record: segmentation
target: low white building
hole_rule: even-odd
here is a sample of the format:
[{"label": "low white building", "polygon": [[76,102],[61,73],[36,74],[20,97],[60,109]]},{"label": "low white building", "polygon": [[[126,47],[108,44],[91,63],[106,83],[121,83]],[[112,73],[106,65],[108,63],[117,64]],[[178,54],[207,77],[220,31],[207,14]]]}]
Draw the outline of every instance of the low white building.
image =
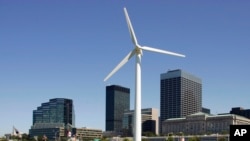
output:
[{"label": "low white building", "polygon": [[230,127],[230,125],[250,124],[250,119],[237,115],[232,114],[212,115],[200,112],[195,114],[189,115],[184,118],[173,118],[165,120],[162,124],[162,132],[165,136],[166,135],[170,133],[177,134],[181,133],[193,135],[196,134],[210,134],[225,133],[229,133]]}]

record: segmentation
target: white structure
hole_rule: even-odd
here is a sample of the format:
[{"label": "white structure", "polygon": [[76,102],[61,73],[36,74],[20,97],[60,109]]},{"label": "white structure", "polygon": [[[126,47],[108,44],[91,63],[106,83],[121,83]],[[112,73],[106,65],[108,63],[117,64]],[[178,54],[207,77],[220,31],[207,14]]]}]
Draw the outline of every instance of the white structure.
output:
[{"label": "white structure", "polygon": [[134,45],[134,49],[114,68],[107,76],[104,80],[105,81],[108,79],[116,72],[125,64],[135,55],[136,57],[136,62],[135,87],[135,107],[134,126],[134,141],[141,141],[141,60],[142,52],[143,50],[160,53],[177,56],[181,57],[185,57],[185,55],[180,54],[163,50],[158,49],[145,46],[142,46],[138,44],[134,31],[127,12],[126,8],[124,8],[125,15],[129,30],[132,41]]},{"label": "white structure", "polygon": [[12,136],[17,136],[21,138],[22,137],[22,133],[17,129],[13,126]]},{"label": "white structure", "polygon": [[168,119],[163,122],[163,126],[162,133],[166,135],[170,133],[177,134],[181,132],[188,135],[206,134],[229,133],[230,129],[230,125],[249,125],[250,123],[250,119],[237,115],[232,114],[214,115],[213,115],[200,112],[193,114],[189,115],[184,118],[176,118]]}]

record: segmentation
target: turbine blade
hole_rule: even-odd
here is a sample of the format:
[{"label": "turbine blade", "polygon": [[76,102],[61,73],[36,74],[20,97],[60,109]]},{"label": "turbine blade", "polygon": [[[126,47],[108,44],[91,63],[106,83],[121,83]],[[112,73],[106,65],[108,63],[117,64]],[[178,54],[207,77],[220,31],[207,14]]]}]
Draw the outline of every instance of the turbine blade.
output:
[{"label": "turbine blade", "polygon": [[133,51],[129,52],[129,53],[116,67],[108,74],[104,80],[105,82],[107,80],[115,73],[124,65],[130,60],[130,58],[134,56],[136,52],[135,48]]},{"label": "turbine blade", "polygon": [[132,41],[134,44],[135,45],[139,44],[137,42],[137,41],[133,28],[131,22],[127,11],[125,7],[124,10],[124,11],[127,23],[130,34]]},{"label": "turbine blade", "polygon": [[141,49],[153,52],[165,54],[177,56],[181,57],[185,57],[185,55],[181,54],[168,51],[154,48],[145,46],[143,46],[139,48],[141,48]]}]

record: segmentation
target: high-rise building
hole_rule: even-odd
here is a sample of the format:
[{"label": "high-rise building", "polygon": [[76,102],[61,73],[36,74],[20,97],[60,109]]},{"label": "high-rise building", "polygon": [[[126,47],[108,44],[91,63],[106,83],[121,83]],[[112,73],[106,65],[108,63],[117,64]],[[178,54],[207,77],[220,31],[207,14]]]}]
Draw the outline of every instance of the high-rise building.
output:
[{"label": "high-rise building", "polygon": [[130,110],[130,90],[131,89],[116,85],[106,86],[106,131],[110,131],[121,132],[122,128],[122,120],[124,111],[129,110]]},{"label": "high-rise building", "polygon": [[171,118],[181,118],[194,113],[201,112],[202,108],[202,83],[201,79],[193,75],[183,71],[179,69],[175,70],[171,70],[166,73],[161,74],[160,91],[160,108],[161,122],[162,124],[164,120]]},{"label": "high-rise building", "polygon": [[55,138],[55,136],[65,136],[67,132],[71,128],[75,126],[75,116],[73,102],[71,99],[60,98],[56,98],[54,99],[50,99],[49,102],[42,103],[41,106],[37,107],[37,109],[33,111],[33,124],[31,127],[30,131],[29,131],[31,136],[41,136],[45,135],[50,139]]}]

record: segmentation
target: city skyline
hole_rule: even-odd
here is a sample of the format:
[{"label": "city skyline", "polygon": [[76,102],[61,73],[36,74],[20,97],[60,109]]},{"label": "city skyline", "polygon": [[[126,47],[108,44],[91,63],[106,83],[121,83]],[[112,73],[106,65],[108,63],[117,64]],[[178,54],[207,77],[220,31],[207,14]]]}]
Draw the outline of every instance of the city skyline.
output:
[{"label": "city skyline", "polygon": [[0,4],[0,84],[0,112],[4,114],[1,121],[0,136],[11,132],[14,125],[19,131],[28,133],[28,130],[32,124],[32,111],[38,104],[53,98],[68,98],[74,101],[76,120],[76,127],[88,127],[105,129],[105,87],[110,84],[122,85],[131,89],[130,109],[134,108],[134,65],[132,60],[127,64],[107,82],[103,84],[103,79],[106,75],[118,62],[112,60],[121,60],[126,53],[132,49],[129,35],[122,7],[127,7],[139,41],[143,45],[147,45],[176,52],[182,52],[188,56],[184,59],[144,52],[147,56],[142,58],[142,108],[155,108],[160,109],[160,74],[168,71],[166,70],[182,69],[200,77],[203,81],[203,95],[202,102],[204,107],[211,109],[212,114],[229,112],[232,107],[243,107],[247,109],[250,107],[249,101],[250,81],[249,77],[250,67],[247,62],[250,58],[248,54],[250,50],[250,23],[249,12],[250,2],[246,1],[237,2],[233,1],[226,2],[210,1],[157,1],[139,2],[127,1],[104,2],[100,1],[77,1],[73,2],[61,1],[8,1],[2,0]]}]

